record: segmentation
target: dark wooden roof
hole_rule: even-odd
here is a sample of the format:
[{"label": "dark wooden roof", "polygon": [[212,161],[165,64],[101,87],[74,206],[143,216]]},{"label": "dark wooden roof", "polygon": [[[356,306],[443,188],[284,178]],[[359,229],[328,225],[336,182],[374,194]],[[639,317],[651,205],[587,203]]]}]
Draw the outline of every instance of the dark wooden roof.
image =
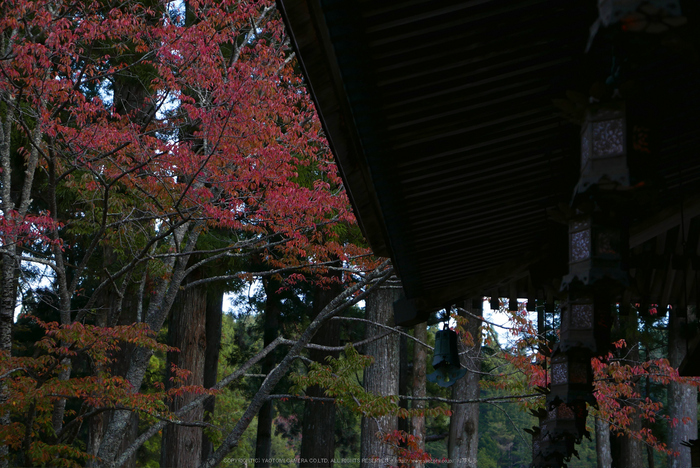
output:
[{"label": "dark wooden roof", "polygon": [[[615,44],[606,31],[598,33],[588,54],[589,29],[599,15],[594,0],[354,0],[278,0],[362,229],[376,254],[392,257],[407,296],[421,316],[471,295],[541,297],[557,293],[557,281],[567,269],[565,212],[579,176],[580,128],[567,120],[553,100],[588,94],[591,86],[606,79],[612,68],[610,48]],[[668,219],[679,219],[680,203],[698,194],[700,167],[698,155],[700,79],[689,26],[678,44],[642,43],[637,49],[649,52],[621,80],[634,83],[636,96],[649,96],[656,125],[655,156],[639,174],[651,174],[652,202],[633,219],[640,245],[654,237],[645,226],[649,216],[665,219],[664,230],[678,226]],[[697,11],[690,2],[684,9],[692,25]],[[637,61],[635,46],[619,56]]]}]

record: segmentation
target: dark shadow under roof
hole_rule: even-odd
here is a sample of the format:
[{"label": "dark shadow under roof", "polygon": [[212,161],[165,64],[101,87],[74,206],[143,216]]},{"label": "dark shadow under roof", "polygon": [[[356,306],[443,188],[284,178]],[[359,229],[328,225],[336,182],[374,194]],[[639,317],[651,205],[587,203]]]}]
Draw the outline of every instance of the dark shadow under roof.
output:
[{"label": "dark shadow under roof", "polygon": [[[590,53],[585,53],[590,27],[598,16],[595,0],[437,0],[415,1],[278,0],[363,232],[377,255],[391,256],[407,295],[421,316],[472,295],[492,294],[542,297],[557,289],[556,280],[566,273],[567,257],[565,211],[578,178],[580,147],[579,127],[569,122],[553,101],[578,93],[587,96],[591,85],[608,77],[611,65],[608,38],[600,33]],[[655,163],[644,169],[655,177],[654,207],[647,214],[653,214],[697,193],[700,165],[697,156],[699,133],[700,75],[695,58],[673,56],[662,43],[647,66],[638,65],[630,79],[639,85],[658,111]],[[696,12],[686,8],[691,22]]]}]

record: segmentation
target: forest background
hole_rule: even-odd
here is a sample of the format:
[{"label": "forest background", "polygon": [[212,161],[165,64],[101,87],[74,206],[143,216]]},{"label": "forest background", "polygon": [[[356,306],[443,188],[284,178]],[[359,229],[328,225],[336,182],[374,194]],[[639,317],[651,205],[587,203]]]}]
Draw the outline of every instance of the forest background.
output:
[{"label": "forest background", "polygon": [[[541,330],[523,308],[492,300],[509,318],[513,341],[501,344],[476,305],[454,308],[470,378],[449,390],[425,382],[426,362],[437,328],[394,329],[390,305],[399,289],[388,262],[372,257],[362,238],[279,16],[272,1],[74,2],[10,0],[0,6],[0,367],[0,465],[11,466],[213,466],[244,458],[356,459],[369,455],[399,455],[419,465],[463,450],[482,467],[529,465],[529,442],[520,429],[535,424],[529,412],[544,400],[531,389],[547,384],[546,355],[556,339],[557,311],[553,308]],[[689,427],[696,426],[695,381],[680,379],[666,357],[667,342],[675,336],[666,312],[639,311],[643,321],[617,324],[619,350],[598,365],[600,432],[626,432],[617,449],[598,444],[598,458],[609,452],[630,467],[644,454],[648,466],[671,464]],[[242,315],[222,315],[223,296],[229,292],[248,298]],[[585,445],[580,454],[591,467],[593,449]],[[243,294],[253,283],[262,285],[258,294]],[[471,423],[468,438],[455,436]]]}]

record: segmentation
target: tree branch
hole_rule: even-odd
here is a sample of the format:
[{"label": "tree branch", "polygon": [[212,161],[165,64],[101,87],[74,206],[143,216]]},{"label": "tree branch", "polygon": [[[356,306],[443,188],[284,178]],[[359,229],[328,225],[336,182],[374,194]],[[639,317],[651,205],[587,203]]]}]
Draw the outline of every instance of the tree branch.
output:
[{"label": "tree branch", "polygon": [[[278,380],[286,373],[292,361],[296,359],[301,351],[324,322],[334,315],[363,299],[394,272],[392,268],[385,269],[388,264],[388,259],[361,282],[347,289],[327,305],[309,326],[283,360],[266,378],[244,414],[222,445],[202,466],[203,468],[216,466],[237,442],[240,436],[250,423]],[[282,343],[283,338],[279,337],[274,340],[259,353],[250,359],[238,369],[217,383],[212,389],[219,390],[246,374],[249,369]],[[121,466],[149,439],[165,426],[167,422],[161,421],[152,426],[142,434],[125,450],[117,458],[110,466],[114,468]],[[175,412],[174,416],[179,417],[204,402],[211,395],[202,395]],[[357,296],[353,296],[365,286],[368,286],[366,290]]]},{"label": "tree branch", "polygon": [[[331,265],[338,261],[333,260],[332,261],[304,264],[272,270],[239,272],[233,275],[223,275],[205,278],[188,283],[184,288],[187,289],[203,284],[220,281],[226,281],[239,278],[241,274],[247,274],[256,277],[265,277],[290,272],[298,271],[302,269],[309,269],[324,268],[336,271],[342,271],[356,275],[364,273],[355,269],[349,268],[332,267]],[[227,248],[228,252],[204,259],[188,268],[188,273],[201,266],[218,258],[231,257],[247,257],[252,253],[256,253],[275,245],[280,245],[289,241],[289,239],[270,244],[266,244],[241,254],[234,254],[229,251],[233,250],[237,250],[245,246],[234,246]],[[358,257],[352,257],[349,259],[360,258]]]},{"label": "tree branch", "polygon": [[370,320],[354,317],[333,317],[334,321],[335,320],[360,321],[361,322],[369,323],[375,326],[389,330],[394,333],[397,333],[410,339],[431,350],[434,350],[434,348],[427,344],[417,339],[411,335],[404,332],[398,329],[398,327],[390,327]]},{"label": "tree branch", "polygon": [[514,327],[508,327],[486,320],[483,316],[479,316],[474,314],[470,311],[460,307],[455,307],[455,309],[471,317],[481,321],[490,325],[496,327],[509,331],[514,330]]},{"label": "tree branch", "polygon": [[[252,357],[238,369],[217,383],[212,389],[217,390],[224,388],[237,379],[245,375],[248,370],[272,351],[280,344],[281,338],[278,337],[256,355]],[[113,466],[118,467],[128,460],[145,442],[166,426],[168,422],[163,420],[153,425],[142,434],[118,457]],[[180,416],[188,412],[206,400],[211,395],[202,395],[184,406],[173,414],[176,416]]]},{"label": "tree branch", "polygon": [[[296,357],[310,341],[321,326],[334,315],[363,299],[385,281],[393,274],[393,268],[389,267],[389,260],[385,260],[380,266],[367,276],[365,280],[347,289],[335,298],[323,309],[302,334],[297,342],[287,354],[280,364],[269,374],[239,421],[220,446],[208,459],[201,464],[199,468],[212,468],[220,463],[223,459],[237,444],[241,436],[261,407],[274,387],[286,372]],[[356,296],[354,295],[366,286],[365,291]]]},{"label": "tree branch", "polygon": [[[319,345],[314,343],[310,343],[305,346],[306,349],[314,349],[324,351],[332,352],[339,351],[343,351],[347,345],[343,346],[327,346]],[[368,343],[373,342],[389,335],[392,331],[388,331],[380,335],[376,335],[372,337],[353,343],[349,343],[354,347],[358,347]],[[286,339],[282,339],[281,344],[290,345],[294,345],[297,341]]]},{"label": "tree branch", "polygon": [[[508,413],[508,412],[492,401],[487,402],[494,406],[505,414],[512,426],[526,445],[531,448],[531,442],[526,439],[523,435],[521,430],[520,429],[514,422]],[[540,396],[542,395],[537,395]]]},{"label": "tree branch", "polygon": [[8,371],[1,375],[0,376],[0,380],[2,380],[8,377],[13,373],[21,370],[26,372],[28,370],[22,367],[20,367]]},{"label": "tree branch", "polygon": [[[416,397],[404,395],[396,395],[400,400],[415,401],[431,401],[449,404],[468,404],[491,403],[497,401],[520,400],[541,397],[543,394],[537,393],[535,394],[513,395],[507,396],[483,398],[461,400],[438,397]],[[274,399],[308,400],[330,402],[335,402],[336,399],[332,397],[311,397],[304,395],[280,394],[271,394],[266,398]]]}]

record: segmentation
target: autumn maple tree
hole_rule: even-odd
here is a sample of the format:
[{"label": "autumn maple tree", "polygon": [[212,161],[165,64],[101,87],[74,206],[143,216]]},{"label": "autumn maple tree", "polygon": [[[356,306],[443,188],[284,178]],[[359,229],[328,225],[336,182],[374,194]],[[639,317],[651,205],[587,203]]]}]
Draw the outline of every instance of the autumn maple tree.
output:
[{"label": "autumn maple tree", "polygon": [[[269,373],[239,419],[201,466],[214,467],[232,450],[270,393],[325,321],[364,297],[392,273],[388,264],[368,261],[367,251],[350,241],[354,219],[314,109],[295,66],[294,55],[272,1],[206,0],[182,2],[9,0],[0,5],[0,439],[0,465],[121,466],[139,447],[170,423],[197,425],[203,422],[186,420],[187,411],[240,377],[277,347],[289,350]],[[234,278],[249,281],[262,275],[279,282],[316,281],[323,287],[334,275],[346,283],[342,292],[326,304],[293,340],[280,336],[210,389],[187,385],[187,371],[172,367],[173,387],[141,391],[151,358],[156,351],[173,350],[156,339],[182,290]],[[319,385],[353,409],[370,416],[391,412],[412,417],[391,398],[375,398],[348,379],[362,367],[363,359],[349,348],[345,359],[316,367],[298,383]],[[597,362],[600,411],[624,430],[626,412],[614,405],[625,399],[624,381],[645,375],[663,382],[680,379],[662,359],[628,366],[611,358]],[[521,373],[509,389],[519,390],[547,383],[542,356],[534,353],[536,330],[521,310],[512,319],[521,341],[502,358]],[[13,330],[20,297],[42,300],[56,318],[35,317],[26,302],[23,317],[39,335],[27,355],[13,348]],[[421,462],[427,457],[411,435],[394,432],[384,435],[401,458]],[[124,429],[135,411],[149,426],[124,448]],[[183,407],[171,412],[164,401],[187,392],[192,396]],[[660,412],[657,403],[644,401],[639,407],[652,418]],[[79,431],[88,426],[92,436],[86,449]],[[109,411],[103,427],[91,423]]]},{"label": "autumn maple tree", "polygon": [[[1,183],[0,244],[3,289],[0,310],[0,351],[2,358],[0,405],[4,438],[2,457],[16,456],[29,463],[113,465],[130,413],[138,410],[154,421],[176,418],[152,397],[139,393],[151,355],[158,346],[153,335],[160,331],[185,280],[194,272],[228,260],[228,268],[200,278],[199,284],[237,277],[252,280],[254,275],[233,259],[262,258],[269,274],[284,272],[297,281],[304,274],[322,272],[325,264],[343,262],[350,268],[365,251],[349,242],[344,234],[354,220],[314,110],[300,78],[279,17],[270,1],[102,2],[4,1],[0,21],[0,142]],[[12,327],[20,293],[32,287],[30,271],[45,276],[59,321],[55,323],[38,322],[45,331],[33,357],[18,361],[12,354]],[[116,410],[93,448],[85,454],[76,448],[74,428],[107,409]],[[362,287],[387,275],[380,269],[347,290],[316,319],[320,323],[361,293]],[[114,359],[127,344],[132,346],[122,375],[114,375]],[[136,323],[119,328],[120,319],[136,311]],[[222,459],[223,447],[210,462]],[[223,446],[236,442],[232,435]]]},{"label": "autumn maple tree", "polygon": [[[642,311],[639,305],[630,304],[626,315],[619,304],[613,307],[617,319],[612,331],[617,337],[610,345],[610,352],[591,359],[593,374],[593,408],[589,403],[589,408],[611,436],[621,443],[639,441],[651,451],[656,451],[672,460],[678,456],[678,444],[674,444],[657,429],[664,426],[669,431],[694,424],[693,415],[686,413],[679,417],[674,409],[675,397],[670,390],[673,385],[687,387],[696,393],[700,382],[696,377],[683,377],[664,354],[657,350],[650,354],[649,347],[665,348],[667,343],[640,343],[638,336],[641,330],[653,328],[638,319],[638,315],[652,317],[662,329],[661,340],[667,340],[672,331],[668,323],[672,309],[660,312],[653,305],[649,311]],[[527,389],[538,389],[538,393],[546,393],[548,384],[552,381],[550,355],[552,346],[558,339],[558,328],[554,319],[548,331],[538,330],[533,316],[529,316],[521,303],[518,310],[510,311],[501,306],[501,313],[509,313],[508,333],[513,341],[507,348],[499,349],[498,356],[510,365],[507,369],[516,370],[512,376],[502,372],[500,378],[486,384],[491,388],[497,388],[518,394]],[[523,401],[523,409],[536,411],[546,408],[544,395]],[[632,342],[620,337],[626,333],[638,341]],[[493,338],[487,336],[486,342],[492,346],[497,344]],[[648,390],[653,386],[663,391],[654,394]],[[624,319],[629,319],[633,327],[625,327]],[[645,348],[645,354],[640,353],[640,348]],[[558,317],[557,311],[551,317]]]}]

